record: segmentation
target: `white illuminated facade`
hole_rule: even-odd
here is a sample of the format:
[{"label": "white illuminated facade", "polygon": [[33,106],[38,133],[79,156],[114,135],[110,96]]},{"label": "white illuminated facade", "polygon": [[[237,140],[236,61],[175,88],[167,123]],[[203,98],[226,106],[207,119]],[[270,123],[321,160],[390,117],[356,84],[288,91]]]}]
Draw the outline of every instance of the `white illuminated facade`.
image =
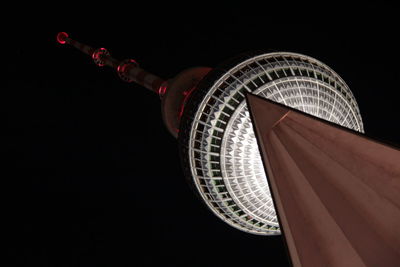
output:
[{"label": "white illuminated facade", "polygon": [[223,69],[216,70],[215,79],[200,87],[196,97],[200,99],[191,103],[192,112],[187,115],[186,130],[187,138],[183,141],[185,148],[184,156],[194,184],[201,197],[212,211],[220,218],[234,227],[247,232],[264,235],[281,234],[272,200],[245,99],[245,93],[249,92],[264,97],[318,117],[363,133],[362,119],[355,98],[343,80],[331,69],[319,61],[304,55],[292,53],[268,53],[249,57],[239,62],[232,63]]}]

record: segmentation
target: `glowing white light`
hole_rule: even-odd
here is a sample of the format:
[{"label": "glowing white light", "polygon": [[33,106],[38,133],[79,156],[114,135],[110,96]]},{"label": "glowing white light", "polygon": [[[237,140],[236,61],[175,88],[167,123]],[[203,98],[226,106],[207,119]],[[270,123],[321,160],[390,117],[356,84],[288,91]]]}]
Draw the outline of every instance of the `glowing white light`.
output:
[{"label": "glowing white light", "polygon": [[204,97],[198,105],[197,111],[192,119],[188,143],[188,150],[187,154],[193,179],[198,191],[211,210],[219,217],[234,227],[247,232],[266,235],[279,234],[280,230],[254,133],[245,100],[245,93],[250,92],[305,112],[318,117],[358,131],[363,132],[363,126],[361,116],[355,99],[345,82],[332,70],[324,64],[310,57],[293,53],[270,53],[252,57],[232,67],[217,78],[204,93]]}]

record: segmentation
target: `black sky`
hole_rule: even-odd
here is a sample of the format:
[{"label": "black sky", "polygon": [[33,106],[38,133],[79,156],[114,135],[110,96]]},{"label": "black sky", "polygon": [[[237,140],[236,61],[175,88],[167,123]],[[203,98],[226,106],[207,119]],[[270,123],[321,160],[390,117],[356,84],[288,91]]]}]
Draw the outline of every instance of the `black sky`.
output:
[{"label": "black sky", "polygon": [[2,210],[8,257],[3,261],[10,266],[254,266],[289,266],[281,237],[263,237],[246,234],[232,228],[215,217],[192,193],[182,174],[176,140],[169,135],[162,122],[158,96],[138,86],[122,82],[111,68],[97,68],[87,56],[70,47],[59,45],[54,39],[58,31],[67,31],[72,38],[96,47],[106,47],[116,59],[135,58],[143,68],[164,78],[170,78],[186,68],[194,66],[214,66],[240,53],[256,50],[291,51],[315,57],[334,69],[347,83],[358,101],[367,135],[392,144],[400,145],[399,106],[399,61],[398,20],[395,7],[371,5],[359,8],[336,7],[328,12],[328,7],[315,10],[281,7],[245,8],[241,5],[232,6],[228,3],[216,11],[209,6],[181,8],[138,7],[110,22],[105,14],[89,17],[81,23],[72,23],[73,13],[66,19],[45,19],[36,25],[29,18],[23,27],[14,30],[2,55],[6,67],[5,84],[0,92],[5,126],[2,132],[4,198]]}]

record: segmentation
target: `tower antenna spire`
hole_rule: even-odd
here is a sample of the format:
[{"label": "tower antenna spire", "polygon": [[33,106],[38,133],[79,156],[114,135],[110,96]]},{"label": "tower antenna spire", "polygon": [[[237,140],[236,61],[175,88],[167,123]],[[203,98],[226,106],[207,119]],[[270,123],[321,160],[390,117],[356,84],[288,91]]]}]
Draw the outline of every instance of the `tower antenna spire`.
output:
[{"label": "tower antenna spire", "polygon": [[163,120],[167,128],[172,135],[177,139],[180,126],[180,121],[186,104],[192,92],[196,89],[198,84],[202,79],[211,69],[207,67],[196,67],[185,70],[181,72],[171,79],[164,80],[155,75],[148,72],[139,67],[138,63],[132,59],[128,59],[120,61],[113,58],[105,48],[101,48],[95,49],[87,45],[70,38],[68,34],[64,32],[58,32],[57,37],[58,43],[71,45],[82,52],[92,57],[96,65],[101,66],[109,66],[116,70],[120,78],[127,82],[134,82],[158,94],[161,99],[161,107]]},{"label": "tower antenna spire", "polygon": [[96,65],[101,66],[108,66],[116,70],[121,79],[127,82],[134,82],[158,94],[162,94],[166,89],[166,81],[157,76],[146,71],[139,67],[138,63],[132,59],[127,59],[120,61],[116,59],[111,56],[107,49],[103,48],[99,48],[95,49],[88,45],[79,42],[71,38],[70,38],[68,34],[64,32],[60,32],[57,36],[57,41],[61,44],[67,44],[72,46],[84,53],[92,57]]}]

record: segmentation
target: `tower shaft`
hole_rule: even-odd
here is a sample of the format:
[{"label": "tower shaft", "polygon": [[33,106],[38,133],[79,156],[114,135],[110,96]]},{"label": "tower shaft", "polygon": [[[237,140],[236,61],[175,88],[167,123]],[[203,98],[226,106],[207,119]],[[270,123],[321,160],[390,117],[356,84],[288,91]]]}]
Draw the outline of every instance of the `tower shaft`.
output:
[{"label": "tower shaft", "polygon": [[400,150],[377,142],[343,128],[329,124],[267,100],[249,94],[247,100],[266,170],[269,178],[270,187],[294,267],[323,266],[339,267],[346,266],[363,267],[381,266],[394,267],[400,264],[400,232],[399,228],[400,218]]}]

